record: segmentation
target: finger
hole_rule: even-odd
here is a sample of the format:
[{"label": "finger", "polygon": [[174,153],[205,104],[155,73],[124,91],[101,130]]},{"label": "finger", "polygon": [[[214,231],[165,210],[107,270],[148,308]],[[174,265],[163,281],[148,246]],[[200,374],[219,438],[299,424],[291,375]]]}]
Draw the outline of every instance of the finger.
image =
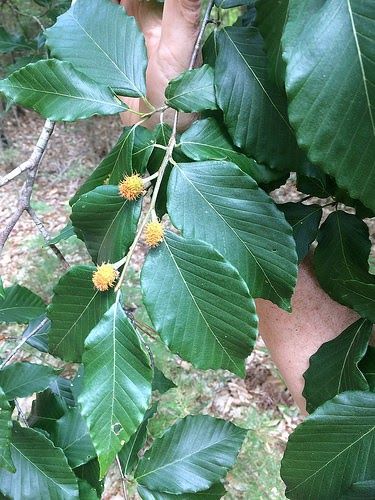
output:
[{"label": "finger", "polygon": [[162,24],[162,30],[159,51],[170,53],[170,58],[175,61],[175,68],[179,73],[188,67],[195,43],[199,31],[201,4],[201,0],[165,0]]}]

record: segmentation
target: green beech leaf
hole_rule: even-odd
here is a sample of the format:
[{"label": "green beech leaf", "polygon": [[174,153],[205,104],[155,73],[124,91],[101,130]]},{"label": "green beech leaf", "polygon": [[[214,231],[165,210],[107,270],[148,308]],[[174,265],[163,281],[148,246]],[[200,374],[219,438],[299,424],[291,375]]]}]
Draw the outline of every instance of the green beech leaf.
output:
[{"label": "green beech leaf", "polygon": [[198,112],[206,110],[213,110],[217,109],[214,84],[214,71],[209,65],[205,64],[201,68],[189,70],[183,73],[169,83],[166,89],[165,94],[167,100],[167,104],[177,110],[185,112]]},{"label": "green beech leaf", "polygon": [[60,242],[64,240],[64,241],[70,238],[75,235],[74,229],[72,224],[70,223],[72,222],[68,222],[66,226],[54,237],[52,238],[48,241],[48,245],[55,245]]},{"label": "green beech leaf", "polygon": [[54,290],[55,294],[48,309],[48,316],[51,321],[51,329],[49,333],[49,353],[71,362],[80,362],[83,351],[85,338],[113,303],[115,299],[113,291],[101,292],[95,289],[92,282],[92,276],[95,268],[91,266],[74,266],[61,278]]},{"label": "green beech leaf", "polygon": [[42,299],[37,295],[28,289],[19,285],[14,285],[4,290],[4,298],[0,300],[0,322],[11,323],[27,323],[44,313],[46,307]]},{"label": "green beech leaf", "polygon": [[373,283],[367,283],[362,280],[358,280],[354,279],[350,280],[345,280],[342,285],[342,286],[345,291],[344,300],[347,300],[354,304],[353,308],[362,316],[367,318],[373,322],[375,322],[375,279],[371,279],[373,275],[367,275],[363,280],[371,280]]},{"label": "green beech leaf", "polygon": [[36,47],[35,46],[34,42],[26,41],[23,36],[16,34],[12,34],[8,32],[2,27],[0,27],[0,53],[8,53],[14,51],[25,50],[29,50]]},{"label": "green beech leaf", "polygon": [[98,494],[95,488],[91,485],[86,480],[78,478],[79,498],[83,500],[98,500],[101,498]]},{"label": "green beech leaf", "polygon": [[153,151],[155,141],[152,132],[141,126],[125,128],[116,144],[107,156],[103,159],[99,165],[91,175],[78,190],[69,202],[71,206],[84,194],[105,183],[112,184],[118,184],[126,175],[130,175],[136,172],[144,174],[147,163]]},{"label": "green beech leaf", "polygon": [[[155,328],[160,334],[162,339],[169,349],[198,368],[205,369],[227,369],[240,376],[245,376],[245,360],[254,346],[257,333],[257,320],[254,303],[244,282],[235,268],[228,263],[212,246],[201,241],[185,239],[169,232],[165,236],[164,241],[156,250],[150,251],[142,270],[141,281],[144,303]],[[168,300],[161,300],[161,297],[169,295]],[[230,288],[231,294],[227,296]]]},{"label": "green beech leaf", "polygon": [[263,49],[263,41],[255,27],[232,27],[222,29],[217,36],[218,54],[215,69],[215,81],[217,102],[224,113],[224,119],[235,145],[242,149],[259,163],[275,168],[289,171],[297,168],[303,159],[303,155],[299,150],[291,126],[288,121],[286,96],[269,81],[267,74],[267,59]]},{"label": "green beech leaf", "polygon": [[[99,463],[97,459],[94,459],[89,462],[79,467],[74,469],[74,473],[79,479],[84,481],[94,488],[97,494],[97,498],[101,498],[103,490],[104,485],[102,481],[100,480],[99,475],[100,470],[99,467]],[[84,496],[82,500],[87,500]],[[91,500],[91,496],[87,499]]]},{"label": "green beech leaf", "polygon": [[[289,118],[294,127],[299,143],[307,153],[311,161],[321,167],[325,172],[334,176],[339,186],[347,189],[353,198],[358,198],[368,207],[375,211],[375,68],[373,64],[375,41],[373,0],[326,0],[289,0],[290,6],[289,16],[283,38],[284,56],[287,63],[286,85],[289,101]],[[342,103],[351,103],[349,108]]]},{"label": "green beech leaf", "polygon": [[253,2],[253,0],[215,0],[215,5],[218,7],[225,9],[231,8],[244,5],[251,5]]},{"label": "green beech leaf", "polygon": [[158,391],[160,395],[165,393],[169,390],[176,387],[176,385],[169,379],[163,374],[163,372],[156,367],[154,367],[154,375],[152,385],[152,390],[154,391]]},{"label": "green beech leaf", "polygon": [[0,470],[3,468],[12,473],[16,472],[13,464],[10,452],[10,445],[12,429],[12,422],[11,418],[12,414],[12,409],[2,388],[0,386]]},{"label": "green beech leaf", "polygon": [[196,121],[187,131],[183,133],[179,142],[182,152],[190,158],[196,161],[215,160],[226,160],[235,163],[239,168],[252,177],[259,184],[267,184],[277,180],[284,174],[280,172],[258,164],[254,160],[235,150],[230,138],[225,129],[218,121],[211,117],[206,119]]},{"label": "green beech leaf", "polygon": [[[158,217],[162,218],[167,211],[166,205],[167,201],[167,190],[169,178],[172,167],[171,163],[169,163],[166,169],[159,192],[155,207]],[[161,123],[154,129],[154,139],[156,143],[163,146],[167,146],[172,133],[171,127],[167,124]],[[159,148],[155,148],[152,153],[148,162],[147,169],[150,174],[156,173],[159,169],[165,155],[165,150]],[[173,152],[173,159],[175,162],[186,161],[190,159],[186,157],[179,148],[175,148]],[[177,135],[177,141],[180,139]]]},{"label": "green beech leaf", "polygon": [[307,402],[307,409],[309,414],[326,401],[331,399],[336,395],[343,392],[351,390],[368,390],[369,387],[365,377],[359,369],[358,364],[365,355],[370,337],[372,332],[372,324],[365,320],[361,319],[351,325],[337,337],[330,341],[325,343],[319,348],[317,352],[310,357],[309,367],[304,374],[305,384],[303,394]]},{"label": "green beech leaf", "polygon": [[30,426],[42,429],[48,432],[49,434],[55,432],[56,421],[62,417],[70,408],[76,406],[76,402],[73,395],[72,387],[73,381],[60,377],[58,377],[50,383],[48,388],[42,392],[37,394],[35,399],[32,404],[32,408],[28,422]]},{"label": "green beech leaf", "polygon": [[118,186],[100,186],[89,192],[82,195],[72,208],[71,219],[74,228],[78,229],[79,236],[84,242],[94,262],[100,264],[104,262],[117,262],[127,253],[134,239],[141,210],[141,200],[129,201],[123,198],[119,193]]},{"label": "green beech leaf", "polygon": [[55,25],[46,31],[48,45],[53,56],[72,63],[75,67],[100,84],[113,88],[118,94],[137,97],[145,96],[146,92],[145,73],[147,62],[146,48],[143,35],[139,29],[134,18],[127,15],[122,7],[116,5],[109,0],[91,0],[89,9],[85,0],[77,0],[68,11],[59,17]]},{"label": "green beech leaf", "polygon": [[46,314],[42,314],[44,315],[39,316],[30,322],[28,326],[22,334],[23,338],[27,338],[26,343],[44,353],[48,353],[48,334],[51,326],[51,322],[47,319]]},{"label": "green beech leaf", "polygon": [[213,245],[229,262],[235,266],[248,285],[252,296],[268,299],[288,310],[290,306],[290,300],[296,280],[297,270],[297,257],[291,228],[280,211],[276,207],[271,198],[262,191],[251,178],[233,164],[225,162],[216,162],[212,161],[192,164],[179,164],[173,168],[169,184],[168,212],[175,226],[183,230],[184,236],[204,240]]},{"label": "green beech leaf", "polygon": [[207,490],[195,493],[188,493],[180,494],[176,495],[163,492],[153,491],[142,486],[138,486],[138,491],[140,495],[143,500],[218,500],[222,498],[226,493],[225,487],[220,483],[216,483],[211,487]]},{"label": "green beech leaf", "polygon": [[299,169],[296,175],[296,183],[297,189],[303,193],[321,198],[329,198],[333,193],[333,188],[334,184],[331,178],[324,173],[321,169],[307,161],[299,168]]},{"label": "green beech leaf", "polygon": [[375,393],[375,347],[369,345],[367,351],[359,366],[359,368],[365,377],[371,391]]},{"label": "green beech leaf", "polygon": [[0,300],[5,298],[5,292],[2,279],[0,275]]},{"label": "green beech leaf", "polygon": [[368,261],[371,245],[368,235],[368,227],[356,216],[340,211],[334,211],[320,228],[317,239],[318,243],[314,256],[314,264],[316,275],[322,288],[335,300],[353,309],[371,321],[375,322],[375,276],[368,272]]},{"label": "green beech leaf", "polygon": [[154,415],[157,409],[157,403],[154,403],[150,409],[146,413],[142,422],[136,431],[131,437],[130,439],[119,452],[118,455],[121,464],[122,470],[125,475],[131,474],[134,470],[139,461],[139,457],[138,455],[146,443],[147,435],[148,429],[147,431],[148,422]]},{"label": "green beech leaf", "polygon": [[296,248],[298,256],[298,261],[301,262],[308,253],[311,243],[316,239],[322,215],[322,208],[318,205],[305,205],[301,203],[285,203],[276,205],[284,214],[286,219],[293,229],[293,234],[296,244]]},{"label": "green beech leaf", "polygon": [[156,440],[141,460],[135,472],[135,477],[138,483],[147,488],[162,492],[177,494],[206,490],[223,478],[229,469],[233,466],[247,431],[223,420],[216,419],[209,416],[197,415],[184,418],[168,429],[162,437]]},{"label": "green beech leaf", "polygon": [[281,39],[287,19],[289,8],[289,0],[257,0],[256,5],[256,23],[265,42],[265,46],[268,58],[269,75],[272,80],[280,89],[284,89],[284,85],[286,64],[283,60],[282,55]]},{"label": "green beech leaf", "polygon": [[98,455],[100,465],[101,477],[105,475],[114,459],[116,454],[129,439],[141,423],[148,406],[151,394],[152,371],[149,357],[144,350],[137,334],[119,303],[117,301],[107,312],[99,323],[91,332],[85,342],[85,352],[83,358],[84,368],[84,383],[83,390],[79,397],[82,413],[87,423],[93,443]]},{"label": "green beech leaf", "polygon": [[374,499],[375,485],[375,480],[370,480],[368,481],[359,481],[351,485],[351,487],[347,490],[345,492],[341,498],[344,500],[351,500],[366,499],[364,498],[370,499]]},{"label": "green beech leaf", "polygon": [[58,500],[78,499],[78,490],[77,479],[70,468],[61,449],[55,447],[49,439],[39,432],[29,428],[23,428],[14,422],[11,445],[11,456],[16,469],[16,473],[10,473],[0,469],[0,491],[5,495],[15,500],[23,500],[29,498],[38,498]]},{"label": "green beech leaf", "polygon": [[126,105],[113,95],[110,89],[96,83],[77,71],[70,63],[50,59],[31,64],[15,72],[6,79],[0,81],[0,90],[8,99],[26,107],[33,109],[44,117],[54,121],[73,121],[90,117],[94,115],[111,115],[119,113],[127,109]]},{"label": "green beech leaf", "polygon": [[57,447],[61,448],[67,458],[69,465],[73,468],[79,467],[96,457],[96,453],[94,448],[85,422],[78,409],[79,408],[69,408],[63,416],[57,420],[53,430],[50,435],[51,439]]},{"label": "green beech leaf", "polygon": [[0,370],[0,385],[5,393],[8,400],[12,400],[18,397],[24,397],[29,396],[36,392],[40,392],[47,388],[52,381],[57,378],[58,372],[48,366],[25,362],[16,362]]},{"label": "green beech leaf", "polygon": [[322,498],[322,491],[325,498],[340,499],[345,491],[358,481],[373,480],[375,467],[375,456],[372,452],[375,438],[375,393],[357,391],[342,393],[321,406],[296,429],[289,438],[288,444],[282,461],[281,475],[287,487],[286,496],[291,499],[313,499]]}]

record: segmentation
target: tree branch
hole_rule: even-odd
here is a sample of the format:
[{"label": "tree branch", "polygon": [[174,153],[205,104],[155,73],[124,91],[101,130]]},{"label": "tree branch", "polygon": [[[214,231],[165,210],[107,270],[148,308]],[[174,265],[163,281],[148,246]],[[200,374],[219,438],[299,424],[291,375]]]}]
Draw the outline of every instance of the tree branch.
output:
[{"label": "tree branch", "polygon": [[[34,184],[39,166],[42,160],[50,138],[54,129],[55,123],[47,119],[45,123],[37,143],[28,161],[18,167],[20,170],[8,180],[11,180],[22,172],[27,170],[27,177],[20,194],[17,209],[0,233],[0,253],[1,253],[8,238],[24,211],[30,207],[30,201]],[[1,184],[10,174],[0,181],[0,187],[10,181],[7,180]],[[21,166],[26,164],[26,166]]]},{"label": "tree branch", "polygon": [[45,123],[37,143],[29,159],[21,164],[0,180],[0,188],[18,176],[25,171],[31,169],[40,164],[42,158],[54,129],[54,123],[47,119]]},{"label": "tree branch", "polygon": [[64,268],[67,269],[69,268],[69,264],[62,253],[55,244],[50,244],[49,241],[51,238],[41,219],[40,219],[35,211],[32,207],[28,206],[26,210],[30,216],[49,248],[51,249],[61,262]]}]

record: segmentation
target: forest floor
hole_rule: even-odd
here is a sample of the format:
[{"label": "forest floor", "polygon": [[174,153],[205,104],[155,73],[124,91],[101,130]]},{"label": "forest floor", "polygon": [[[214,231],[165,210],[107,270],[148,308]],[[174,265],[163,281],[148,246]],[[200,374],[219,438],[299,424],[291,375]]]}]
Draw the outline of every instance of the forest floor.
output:
[{"label": "forest floor", "polygon": [[[228,476],[226,486],[228,492],[225,498],[235,500],[275,500],[284,498],[284,487],[279,475],[280,460],[289,434],[299,422],[298,413],[261,340],[248,360],[246,379],[240,379],[226,372],[199,371],[169,353],[158,340],[152,344],[156,363],[178,386],[162,396],[157,417],[150,421],[151,436],[159,436],[167,426],[188,413],[204,413],[231,420],[250,430],[237,464]],[[82,123],[70,124],[58,124],[40,170],[31,204],[53,236],[66,225],[69,215],[68,201],[82,181],[106,154],[121,132],[120,124],[112,118],[96,118]],[[16,282],[30,288],[47,300],[51,299],[52,290],[63,270],[53,253],[47,249],[28,216],[24,215],[15,228],[0,259],[0,273],[6,286]],[[10,112],[6,117],[4,130],[10,146],[0,152],[0,177],[29,157],[43,124],[42,120],[33,113],[27,111],[18,116]],[[145,250],[141,243],[132,263],[131,294],[127,300],[137,319],[149,322],[141,301],[138,277]],[[0,189],[0,227],[7,219],[15,208],[22,178]],[[82,243],[74,237],[59,245],[70,264],[90,261]],[[16,338],[22,331],[21,327],[4,327],[1,333],[0,357],[13,347]],[[121,498],[121,485],[115,468],[107,478],[104,500]],[[39,354],[30,347],[19,353],[19,359],[34,359]],[[299,197],[289,188],[279,193],[279,197]],[[138,498],[130,483],[129,490],[131,500]]]}]

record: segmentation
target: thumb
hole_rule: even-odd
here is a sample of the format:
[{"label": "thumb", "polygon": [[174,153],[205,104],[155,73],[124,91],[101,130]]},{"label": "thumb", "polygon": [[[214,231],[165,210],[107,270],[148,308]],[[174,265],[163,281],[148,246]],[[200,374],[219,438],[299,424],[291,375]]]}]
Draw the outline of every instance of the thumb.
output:
[{"label": "thumb", "polygon": [[201,4],[201,0],[165,0],[163,15],[161,36],[159,50],[163,53],[169,54],[169,60],[174,62],[176,73],[181,72],[188,68],[192,53],[194,49],[196,38],[199,32]]}]

